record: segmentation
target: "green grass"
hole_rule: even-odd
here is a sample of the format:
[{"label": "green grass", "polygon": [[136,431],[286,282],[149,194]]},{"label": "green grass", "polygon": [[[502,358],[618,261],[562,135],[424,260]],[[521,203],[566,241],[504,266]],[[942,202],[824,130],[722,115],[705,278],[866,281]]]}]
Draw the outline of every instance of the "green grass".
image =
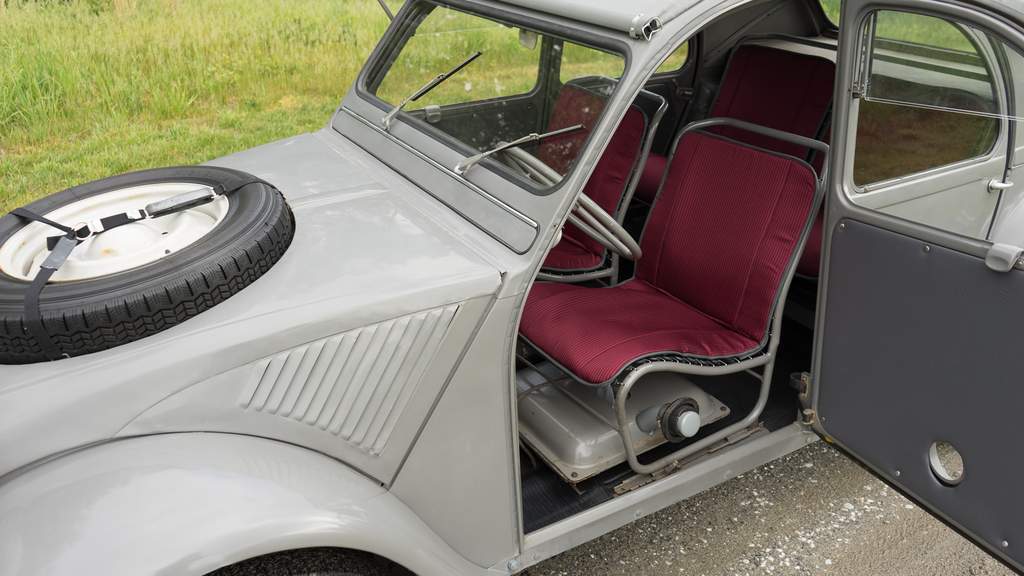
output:
[{"label": "green grass", "polygon": [[138,0],[64,1],[9,2],[0,16],[0,212],[71,185],[133,169],[197,162],[324,125],[388,23],[375,0]]}]

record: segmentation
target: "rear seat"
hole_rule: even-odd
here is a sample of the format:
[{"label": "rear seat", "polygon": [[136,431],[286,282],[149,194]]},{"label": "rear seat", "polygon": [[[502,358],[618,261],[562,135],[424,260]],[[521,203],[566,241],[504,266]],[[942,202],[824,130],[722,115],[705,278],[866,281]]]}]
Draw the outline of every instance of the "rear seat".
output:
[{"label": "rear seat", "polygon": [[[824,57],[758,44],[741,44],[734,52],[728,64],[717,98],[709,116],[733,118],[807,137],[818,138],[827,133],[827,124],[832,102],[835,67],[834,61]],[[750,145],[803,158],[809,158],[809,151],[795,144],[782,142],[726,126],[716,131],[720,134]],[[667,163],[666,157],[651,152],[636,190],[636,197],[650,202],[654,200]],[[799,275],[817,277],[820,259],[822,218],[819,214],[797,269]],[[822,158],[813,158],[812,162],[819,171]]]}]

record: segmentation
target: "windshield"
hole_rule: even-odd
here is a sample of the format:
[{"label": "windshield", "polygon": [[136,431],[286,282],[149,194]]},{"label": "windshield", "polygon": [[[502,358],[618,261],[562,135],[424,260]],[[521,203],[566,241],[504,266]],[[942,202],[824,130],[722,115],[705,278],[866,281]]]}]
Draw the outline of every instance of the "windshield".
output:
[{"label": "windshield", "polygon": [[[424,4],[412,31],[389,58],[390,64],[368,83],[368,90],[393,108],[404,106],[402,112],[392,114],[395,120],[408,121],[410,116],[441,136],[467,147],[466,156],[489,152],[476,170],[487,166],[542,188],[551,185],[550,178],[540,179],[506,154],[492,151],[531,134],[542,134],[581,124],[581,129],[562,131],[552,137],[529,140],[516,147],[537,158],[561,178],[571,170],[624,68],[624,59],[618,55],[445,7]],[[456,69],[426,93],[412,100],[427,82]],[[462,67],[458,66],[479,51],[481,55]]]}]

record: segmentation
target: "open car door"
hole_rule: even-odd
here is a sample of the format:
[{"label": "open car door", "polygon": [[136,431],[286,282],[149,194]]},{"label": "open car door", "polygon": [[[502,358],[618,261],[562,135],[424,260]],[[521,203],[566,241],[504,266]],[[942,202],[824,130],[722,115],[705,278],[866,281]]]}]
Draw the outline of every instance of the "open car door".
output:
[{"label": "open car door", "polygon": [[1019,364],[1024,348],[1024,217],[1013,168],[1023,159],[1020,121],[1024,89],[1024,38],[1020,21],[967,4],[926,0],[887,0],[884,8],[871,0],[844,1],[827,216],[824,270],[819,295],[814,381],[808,406],[817,431],[892,485],[1019,572],[1024,568],[1024,465],[1020,444],[1024,436],[1024,372]]}]

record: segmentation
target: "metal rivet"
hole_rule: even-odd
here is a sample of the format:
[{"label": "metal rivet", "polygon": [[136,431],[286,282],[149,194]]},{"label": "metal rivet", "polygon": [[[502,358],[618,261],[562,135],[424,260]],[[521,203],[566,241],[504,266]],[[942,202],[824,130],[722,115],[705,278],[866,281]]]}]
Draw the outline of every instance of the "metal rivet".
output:
[{"label": "metal rivet", "polygon": [[1009,546],[1009,542],[1005,540],[1004,539],[1001,543],[1001,546],[1004,548],[1008,548]]},{"label": "metal rivet", "polygon": [[839,225],[839,229],[844,230],[846,228],[846,224],[844,223],[840,223]]},{"label": "metal rivet", "polygon": [[931,248],[929,245],[924,245],[923,248],[924,252],[930,252]]},{"label": "metal rivet", "polygon": [[895,476],[898,477],[902,476],[901,475],[901,471],[900,470],[896,470],[895,472]]}]

